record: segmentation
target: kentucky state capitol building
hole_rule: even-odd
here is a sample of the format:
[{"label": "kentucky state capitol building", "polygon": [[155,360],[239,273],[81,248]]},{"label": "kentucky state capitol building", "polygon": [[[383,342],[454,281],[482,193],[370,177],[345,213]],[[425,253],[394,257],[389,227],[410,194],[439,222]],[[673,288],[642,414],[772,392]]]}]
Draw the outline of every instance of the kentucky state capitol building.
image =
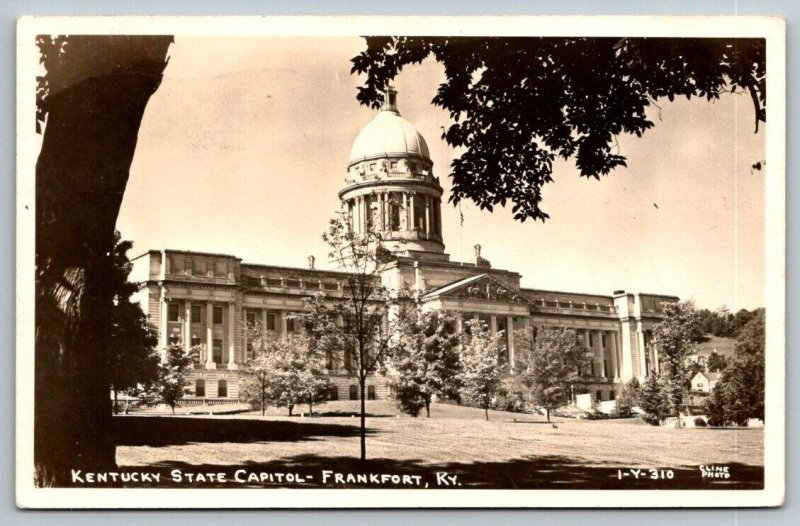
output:
[{"label": "kentucky state capitol building", "polygon": [[[673,296],[615,291],[609,296],[523,288],[517,271],[492,268],[476,244],[474,262],[453,262],[445,251],[441,224],[441,189],[425,140],[410,122],[401,117],[396,107],[396,93],[391,88],[381,110],[358,134],[351,149],[344,185],[338,195],[357,232],[374,227],[384,232],[387,246],[395,255],[380,276],[390,291],[408,287],[416,292],[424,308],[445,310],[457,314],[461,330],[465,319],[482,319],[493,332],[503,331],[508,363],[515,364],[514,330],[532,325],[566,327],[577,330],[594,357],[591,382],[583,386],[598,400],[613,400],[624,382],[634,377],[642,379],[658,368],[659,354],[652,343],[651,330],[662,318],[661,303],[679,300]],[[331,298],[342,295],[342,272],[315,269],[312,256],[306,269],[246,263],[233,255],[167,249],[150,251],[134,259],[131,279],[142,283],[139,302],[159,331],[159,348],[175,343],[204,349],[192,372],[192,392],[186,399],[207,400],[238,399],[240,379],[248,373],[246,363],[253,357],[246,341],[245,324],[259,322],[265,331],[277,338],[286,337],[299,330],[288,314],[304,310],[303,299],[322,290]],[[339,399],[358,398],[358,385],[343,357],[328,357],[331,396]],[[384,399],[389,395],[386,378],[378,374],[368,378],[367,398]]]}]

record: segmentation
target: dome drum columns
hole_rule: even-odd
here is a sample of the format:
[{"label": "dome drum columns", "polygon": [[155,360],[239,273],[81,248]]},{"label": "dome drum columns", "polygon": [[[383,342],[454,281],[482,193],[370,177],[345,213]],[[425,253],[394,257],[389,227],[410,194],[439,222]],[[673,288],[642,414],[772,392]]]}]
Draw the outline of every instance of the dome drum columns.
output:
[{"label": "dome drum columns", "polygon": [[345,210],[350,218],[354,232],[362,234],[371,229],[383,233],[387,241],[427,240],[442,243],[441,216],[441,201],[440,192],[400,191],[377,190],[370,193],[349,197],[343,194],[342,199]]}]

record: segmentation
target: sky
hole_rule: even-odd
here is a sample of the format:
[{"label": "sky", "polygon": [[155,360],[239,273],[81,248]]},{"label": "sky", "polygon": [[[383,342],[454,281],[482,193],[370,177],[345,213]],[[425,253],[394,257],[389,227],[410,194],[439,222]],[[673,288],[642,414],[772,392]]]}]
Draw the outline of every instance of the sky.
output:
[{"label": "sky", "polygon": [[[118,223],[123,238],[135,242],[131,255],[166,248],[232,254],[250,263],[305,267],[308,255],[315,255],[318,268],[325,268],[327,251],[320,235],[339,207],[337,192],[342,189],[351,143],[375,112],[358,104],[355,91],[364,79],[350,73],[350,59],[365,47],[361,38],[255,37],[177,37],[171,48],[164,79],[147,106]],[[725,95],[716,102],[693,99],[661,102],[649,112],[656,125],[642,137],[620,136],[619,147],[629,164],[598,180],[581,178],[571,159],[554,165],[554,182],[544,187],[542,208],[551,216],[546,222],[514,222],[510,210],[483,211],[464,201],[459,209],[443,204],[442,217],[445,249],[453,261],[471,261],[476,242],[493,267],[519,272],[523,287],[610,295],[615,290],[676,295],[703,308],[751,309],[764,305],[764,172],[751,170],[753,163],[764,160],[764,129],[755,135],[753,111],[748,95]],[[425,136],[446,197],[450,197],[449,164],[459,154],[439,137],[449,122],[448,114],[430,103],[443,76],[442,67],[432,60],[405,69],[396,79],[399,112]]]}]

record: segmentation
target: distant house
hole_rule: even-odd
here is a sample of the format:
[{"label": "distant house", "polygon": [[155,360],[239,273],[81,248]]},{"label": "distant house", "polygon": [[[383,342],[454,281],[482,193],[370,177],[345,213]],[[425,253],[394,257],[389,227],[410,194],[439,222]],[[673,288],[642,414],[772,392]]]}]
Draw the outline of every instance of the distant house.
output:
[{"label": "distant house", "polygon": [[692,361],[707,368],[709,356],[716,354],[729,358],[733,355],[735,350],[736,340],[731,338],[719,337],[708,334],[706,335],[707,341],[700,343],[696,345],[694,354],[689,357]]},{"label": "distant house", "polygon": [[708,393],[713,389],[719,380],[721,374],[719,373],[698,372],[691,380],[691,387],[692,391],[698,391]]}]

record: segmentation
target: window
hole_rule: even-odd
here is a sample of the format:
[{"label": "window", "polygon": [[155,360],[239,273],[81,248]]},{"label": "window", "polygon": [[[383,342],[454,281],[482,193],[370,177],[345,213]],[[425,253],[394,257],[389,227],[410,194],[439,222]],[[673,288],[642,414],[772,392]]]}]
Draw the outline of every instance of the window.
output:
[{"label": "window", "polygon": [[333,385],[331,385],[328,392],[329,398],[329,400],[335,401],[338,400],[338,390],[337,386]]},{"label": "window", "polygon": [[358,398],[358,387],[355,385],[350,385],[349,388],[349,399],[352,400],[357,400]]},{"label": "window", "polygon": [[253,311],[248,311],[246,314],[247,325],[250,327],[254,327],[256,323],[257,319],[256,315],[257,313]]},{"label": "window", "polygon": [[276,329],[276,318],[275,314],[268,314],[267,317],[267,330],[271,331],[275,331]]},{"label": "window", "polygon": [[589,332],[588,336],[589,344],[590,347],[594,347],[595,346],[594,339],[594,334],[590,332]]},{"label": "window", "polygon": [[195,396],[200,397],[205,397],[205,381],[202,379],[197,379],[195,383]]},{"label": "window", "polygon": [[591,362],[590,363],[590,372],[591,376],[595,377],[595,362],[593,361]]},{"label": "window", "polygon": [[201,345],[201,339],[197,334],[193,334],[191,338],[191,346],[193,347]]},{"label": "window", "polygon": [[596,394],[596,398],[598,401],[602,401],[603,400],[602,396],[602,392],[601,390],[597,390]]},{"label": "window", "polygon": [[213,307],[213,323],[216,324],[221,324],[224,322],[222,321],[223,315],[223,311],[222,307],[218,306],[214,306],[216,307]]},{"label": "window", "polygon": [[220,397],[226,397],[228,396],[227,385],[227,381],[223,379],[222,379],[218,381],[218,389],[217,396]]},{"label": "window", "polygon": [[367,388],[367,396],[368,400],[375,400],[376,398],[376,389],[374,385],[369,385]]},{"label": "window", "polygon": [[604,348],[608,346],[607,341],[607,336],[608,335],[604,334],[602,336],[602,347]]},{"label": "window", "polygon": [[287,318],[286,321],[286,328],[287,332],[295,332],[295,319],[291,318]]},{"label": "window", "polygon": [[179,344],[181,340],[179,332],[174,332],[169,335],[168,339],[168,343],[171,345],[175,345]]},{"label": "window", "polygon": [[703,388],[703,384],[702,382],[698,382],[697,385],[698,388]]},{"label": "window", "polygon": [[201,323],[202,315],[202,313],[201,306],[197,305],[193,305],[191,308],[191,322],[197,324]]},{"label": "window", "polygon": [[392,170],[396,170],[398,165],[397,161],[392,161],[390,164],[391,171]]},{"label": "window", "polygon": [[612,390],[609,393],[609,399],[611,400],[615,400],[616,398],[616,391]]},{"label": "window", "polygon": [[609,360],[605,359],[603,361],[603,375],[604,377],[608,377],[609,376],[608,373],[609,369],[608,368],[608,361]]},{"label": "window", "polygon": [[175,322],[179,321],[179,305],[170,303],[168,306],[168,321]]},{"label": "window", "polygon": [[213,361],[217,363],[222,363],[222,354],[223,340],[219,338],[215,338],[213,341]]}]

